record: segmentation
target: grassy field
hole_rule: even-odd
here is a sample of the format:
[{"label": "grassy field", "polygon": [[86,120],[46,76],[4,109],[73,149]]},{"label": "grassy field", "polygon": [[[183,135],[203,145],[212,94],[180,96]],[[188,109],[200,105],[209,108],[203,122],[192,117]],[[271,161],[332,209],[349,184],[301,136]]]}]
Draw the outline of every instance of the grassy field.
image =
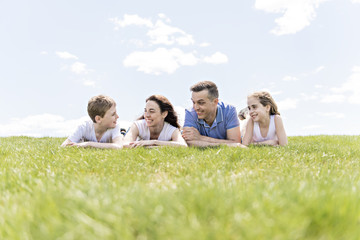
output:
[{"label": "grassy field", "polygon": [[262,147],[251,147],[245,150],[225,147],[201,149],[195,148],[169,148],[122,150],[111,150],[60,148],[62,138],[36,138],[20,137],[0,138],[0,239],[207,239],[360,239],[360,136],[310,136],[306,137],[289,137],[289,146],[280,148]]}]

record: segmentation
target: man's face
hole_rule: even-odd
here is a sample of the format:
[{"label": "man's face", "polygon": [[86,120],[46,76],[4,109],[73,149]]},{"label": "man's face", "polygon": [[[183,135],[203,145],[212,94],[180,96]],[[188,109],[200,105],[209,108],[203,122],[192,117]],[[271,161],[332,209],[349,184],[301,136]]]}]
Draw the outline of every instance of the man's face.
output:
[{"label": "man's face", "polygon": [[199,92],[192,92],[192,97],[193,107],[197,114],[199,119],[204,119],[204,121],[208,123],[212,123],[215,120],[217,108],[218,99],[216,98],[212,100],[210,99],[209,98],[207,89],[206,89]]}]

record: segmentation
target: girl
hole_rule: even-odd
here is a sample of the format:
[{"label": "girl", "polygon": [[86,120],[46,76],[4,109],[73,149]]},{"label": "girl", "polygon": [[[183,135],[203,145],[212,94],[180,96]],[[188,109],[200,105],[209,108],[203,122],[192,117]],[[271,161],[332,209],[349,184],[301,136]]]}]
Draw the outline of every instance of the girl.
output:
[{"label": "girl", "polygon": [[164,145],[162,146],[182,146],[186,147],[187,145],[180,132],[180,125],[179,127],[177,116],[172,105],[166,97],[159,95],[153,95],[146,99],[146,104],[143,116],[139,118],[139,120],[135,121],[126,135],[124,139],[124,147],[129,147],[131,148],[143,146],[148,147]]},{"label": "girl", "polygon": [[253,144],[270,145],[274,146],[279,145],[283,146],[287,144],[287,138],[283,124],[280,114],[277,109],[277,105],[269,93],[263,91],[261,92],[254,92],[253,94],[249,95],[247,100],[250,118],[247,124],[245,134],[243,140],[243,144],[246,145]]}]

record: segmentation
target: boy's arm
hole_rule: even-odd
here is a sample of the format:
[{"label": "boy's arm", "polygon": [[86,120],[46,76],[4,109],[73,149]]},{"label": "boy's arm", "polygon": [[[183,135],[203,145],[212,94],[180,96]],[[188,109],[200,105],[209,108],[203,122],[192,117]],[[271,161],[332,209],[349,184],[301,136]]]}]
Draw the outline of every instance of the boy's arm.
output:
[{"label": "boy's arm", "polygon": [[67,139],[61,144],[61,147],[71,146],[75,144],[71,141],[72,140]]},{"label": "boy's arm", "polygon": [[107,149],[119,149],[123,147],[123,138],[124,137],[120,136],[116,138],[114,138],[112,143],[105,143],[93,142],[89,142],[75,143],[71,146],[85,147],[89,147]]},{"label": "boy's arm", "polygon": [[61,147],[72,146],[77,143],[79,143],[82,137],[86,127],[84,122],[83,124],[78,125],[76,129],[61,145]]}]

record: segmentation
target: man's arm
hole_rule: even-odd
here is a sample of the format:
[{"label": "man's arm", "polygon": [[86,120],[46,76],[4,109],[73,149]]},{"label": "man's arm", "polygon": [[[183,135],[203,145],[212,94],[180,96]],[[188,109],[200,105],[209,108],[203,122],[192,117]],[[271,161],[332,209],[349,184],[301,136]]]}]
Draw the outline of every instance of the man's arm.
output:
[{"label": "man's arm", "polygon": [[227,139],[218,139],[200,135],[199,131],[196,129],[192,127],[184,127],[183,132],[183,138],[185,139],[189,146],[197,146],[202,147],[211,146],[224,145],[233,146],[237,144],[241,145],[240,143],[241,139],[240,132],[240,128],[238,127],[233,128],[227,130]]}]

